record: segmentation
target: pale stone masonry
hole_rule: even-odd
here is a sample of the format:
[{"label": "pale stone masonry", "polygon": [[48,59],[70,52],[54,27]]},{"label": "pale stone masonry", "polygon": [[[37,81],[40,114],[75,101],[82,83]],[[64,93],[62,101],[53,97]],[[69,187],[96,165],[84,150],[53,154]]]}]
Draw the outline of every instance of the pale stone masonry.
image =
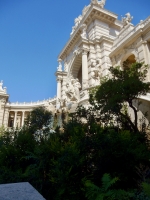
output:
[{"label": "pale stone masonry", "polygon": [[[122,66],[124,61],[128,60],[131,63],[136,62],[144,62],[150,66],[150,17],[149,17],[143,21],[142,19],[135,27],[132,23],[132,17],[130,13],[125,14],[121,21],[117,19],[118,16],[114,13],[105,9],[105,0],[97,1],[99,0],[91,0],[90,4],[84,7],[81,14],[74,21],[75,23],[70,34],[70,38],[58,56],[58,65],[56,73],[55,73],[57,81],[57,94],[56,98],[28,104],[24,103],[8,103],[9,96],[5,88],[2,87],[2,81],[0,84],[0,126],[3,125],[7,127],[20,127],[23,125],[27,115],[32,109],[41,105],[46,107],[54,113],[60,112],[63,110],[69,112],[73,112],[78,105],[83,105],[88,108],[89,90],[88,89],[100,84],[100,79],[105,76],[108,75],[110,66]],[[150,112],[150,92],[145,96],[139,97],[143,103],[143,104],[139,106],[139,114],[142,118],[142,114],[146,111]],[[147,81],[150,81],[150,68],[147,77]],[[148,116],[146,121],[150,122],[150,116]]]}]

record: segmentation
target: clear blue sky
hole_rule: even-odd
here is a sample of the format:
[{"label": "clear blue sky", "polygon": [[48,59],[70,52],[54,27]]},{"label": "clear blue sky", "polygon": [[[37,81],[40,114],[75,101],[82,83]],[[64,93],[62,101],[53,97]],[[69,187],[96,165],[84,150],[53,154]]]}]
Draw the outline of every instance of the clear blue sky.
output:
[{"label": "clear blue sky", "polygon": [[[91,0],[0,0],[0,78],[4,83],[10,96],[10,101],[13,102],[18,101],[22,102],[27,101],[34,101],[46,99],[55,95],[56,95],[56,77],[54,76],[57,66],[57,57],[58,55],[70,36],[71,28],[74,24],[74,18],[80,14],[84,6],[89,4]],[[107,0],[106,2],[105,9],[109,10],[115,13],[120,17],[128,12],[129,12],[134,16],[133,23],[136,24],[141,20],[147,18],[150,14],[150,0]]]}]

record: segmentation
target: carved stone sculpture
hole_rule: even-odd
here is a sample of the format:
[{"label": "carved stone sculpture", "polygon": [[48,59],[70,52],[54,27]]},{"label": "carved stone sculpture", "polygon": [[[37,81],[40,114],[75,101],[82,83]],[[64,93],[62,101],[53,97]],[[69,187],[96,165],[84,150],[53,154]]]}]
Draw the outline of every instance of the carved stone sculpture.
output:
[{"label": "carved stone sculpture", "polygon": [[131,22],[133,18],[133,16],[131,16],[131,14],[129,12],[124,15],[127,17],[122,17],[122,19],[123,27],[124,27],[130,23],[131,23]]},{"label": "carved stone sculpture", "polygon": [[76,48],[73,53],[76,57],[77,56],[81,53],[82,50],[80,48]]},{"label": "carved stone sculpture", "polygon": [[106,0],[100,0],[102,1],[98,2],[98,5],[102,8],[105,6]]},{"label": "carved stone sculpture", "polygon": [[80,91],[81,85],[78,79],[77,78],[73,80],[74,92],[75,97],[77,101],[80,99]]},{"label": "carved stone sculpture", "polygon": [[89,9],[91,5],[87,5],[89,6],[85,6],[82,11],[82,16],[84,16],[87,12]]},{"label": "carved stone sculpture", "polygon": [[98,0],[91,0],[91,4],[98,4]]},{"label": "carved stone sculpture", "polygon": [[81,87],[81,84],[80,84],[78,79],[76,78],[77,79],[71,78],[71,80],[67,82],[66,87],[66,95],[68,99],[68,101],[74,101],[78,102],[80,98],[80,93],[79,91]]},{"label": "carved stone sculpture", "polygon": [[[70,33],[70,37],[71,36],[79,25],[82,19],[87,12],[91,6],[93,3],[93,5],[97,5],[101,8],[103,8],[105,4],[106,0],[100,0],[102,1],[95,0],[91,0],[91,4],[87,6],[84,7],[82,11],[82,15],[79,15],[76,19],[75,17],[74,24],[75,24],[72,28],[72,32]],[[85,37],[86,35],[84,30],[84,33],[80,34]]]},{"label": "carved stone sculpture", "polygon": [[0,103],[5,104],[6,103],[6,99],[5,98],[1,98],[0,101]]},{"label": "carved stone sculpture", "polygon": [[82,19],[82,15],[80,15],[76,18],[75,18],[74,22],[75,26],[72,27],[72,32],[69,34],[72,35],[73,34],[75,30],[78,26],[80,23]]},{"label": "carved stone sculpture", "polygon": [[1,81],[0,84],[0,92],[3,92],[4,93],[3,85],[3,81]]},{"label": "carved stone sculpture", "polygon": [[82,83],[83,89],[85,89],[89,87],[88,80],[86,79],[84,80],[83,78]]},{"label": "carved stone sculpture", "polygon": [[100,0],[102,1],[95,0],[91,0],[91,4],[95,5],[99,5],[102,9],[103,8],[106,2],[106,0]]},{"label": "carved stone sculpture", "polygon": [[81,28],[82,30],[82,32],[81,36],[83,39],[87,39],[87,35],[86,31],[87,27],[86,24],[83,24]]},{"label": "carved stone sculpture", "polygon": [[55,107],[52,103],[47,100],[44,106],[45,106],[45,108],[49,111],[54,112],[55,111]]},{"label": "carved stone sculpture", "polygon": [[98,85],[99,83],[100,78],[101,74],[101,67],[100,60],[96,60],[96,62],[92,62],[91,67],[91,77],[95,80],[95,84]]},{"label": "carved stone sculpture", "polygon": [[58,59],[59,64],[57,68],[57,71],[62,71],[62,63],[61,65],[62,60],[60,59]]}]

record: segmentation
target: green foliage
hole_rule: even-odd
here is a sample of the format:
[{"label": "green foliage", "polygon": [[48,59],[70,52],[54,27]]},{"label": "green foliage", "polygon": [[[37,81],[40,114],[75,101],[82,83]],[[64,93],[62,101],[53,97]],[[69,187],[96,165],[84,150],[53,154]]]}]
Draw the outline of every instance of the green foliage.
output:
[{"label": "green foliage", "polygon": [[85,183],[86,189],[87,187],[86,195],[87,199],[90,200],[121,200],[119,199],[125,200],[129,200],[132,196],[133,198],[134,194],[129,192],[124,191],[126,190],[116,189],[112,189],[113,185],[119,180],[117,177],[113,178],[111,178],[109,174],[104,174],[102,178],[102,183],[101,187],[99,187],[94,184],[90,181],[86,181]]},{"label": "green foliage", "polygon": [[29,132],[33,134],[37,137],[37,140],[41,140],[44,136],[45,137],[49,136],[51,132],[50,133],[52,126],[53,118],[52,113],[47,110],[43,107],[37,107],[39,108],[35,108],[30,114],[30,116],[29,114],[25,123],[25,128],[28,129]]},{"label": "green foliage", "polygon": [[[109,122],[109,121],[114,119],[116,117],[115,121],[118,120],[122,127],[130,127],[130,130],[136,132],[138,131],[138,127],[137,123],[138,119],[137,114],[137,109],[134,105],[133,100],[137,98],[137,97],[141,95],[145,95],[149,90],[150,83],[146,82],[145,81],[148,67],[142,63],[135,63],[129,66],[127,65],[125,69],[121,71],[120,67],[115,67],[117,68],[111,67],[110,69],[111,75],[110,79],[107,79],[101,83],[101,85],[91,92],[90,97],[90,102],[95,108],[95,109],[100,111],[101,115],[105,116],[105,121]],[[122,112],[124,104],[125,105],[129,105],[132,109],[134,113],[135,118],[133,123],[127,113]]]},{"label": "green foliage", "polygon": [[4,134],[5,130],[4,126],[1,126],[0,129],[0,136]]},{"label": "green foliage", "polygon": [[[142,195],[140,185],[143,181],[143,177],[137,173],[137,169],[141,165],[149,167],[150,165],[149,161],[150,153],[145,139],[145,135],[140,133],[135,134],[132,132],[114,127],[102,127],[97,122],[97,116],[91,108],[87,110],[81,106],[74,115],[73,114],[68,123],[64,123],[64,133],[62,134],[59,129],[55,130],[56,134],[49,134],[49,126],[43,132],[43,127],[48,126],[50,117],[49,112],[47,117],[45,117],[46,121],[47,122],[37,119],[32,120],[31,116],[37,117],[31,113],[30,120],[22,130],[12,131],[11,132],[7,131],[0,136],[0,183],[6,183],[27,181],[31,183],[47,200],[51,199],[58,200],[74,200],[79,199],[86,200],[87,187],[83,184],[85,180],[89,180],[88,184],[94,184],[93,193],[101,191],[107,194],[112,194],[117,200],[124,191],[136,189],[140,195],[140,199]],[[37,139],[37,131],[41,130],[40,139]],[[40,116],[44,116],[45,112],[44,109]],[[40,125],[35,123],[40,120]],[[124,197],[119,199],[127,198],[125,193]],[[113,179],[110,177],[119,177]]]},{"label": "green foliage", "polygon": [[147,182],[143,182],[142,185],[143,190],[145,194],[149,197],[150,197],[150,184],[146,183]]}]

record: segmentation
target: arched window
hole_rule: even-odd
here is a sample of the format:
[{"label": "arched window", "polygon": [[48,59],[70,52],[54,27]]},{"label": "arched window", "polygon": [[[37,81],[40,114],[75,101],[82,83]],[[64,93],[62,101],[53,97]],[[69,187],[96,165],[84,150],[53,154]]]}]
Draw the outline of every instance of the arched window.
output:
[{"label": "arched window", "polygon": [[134,63],[136,62],[135,55],[133,54],[129,56],[123,63],[123,69],[125,69],[129,67]]}]

